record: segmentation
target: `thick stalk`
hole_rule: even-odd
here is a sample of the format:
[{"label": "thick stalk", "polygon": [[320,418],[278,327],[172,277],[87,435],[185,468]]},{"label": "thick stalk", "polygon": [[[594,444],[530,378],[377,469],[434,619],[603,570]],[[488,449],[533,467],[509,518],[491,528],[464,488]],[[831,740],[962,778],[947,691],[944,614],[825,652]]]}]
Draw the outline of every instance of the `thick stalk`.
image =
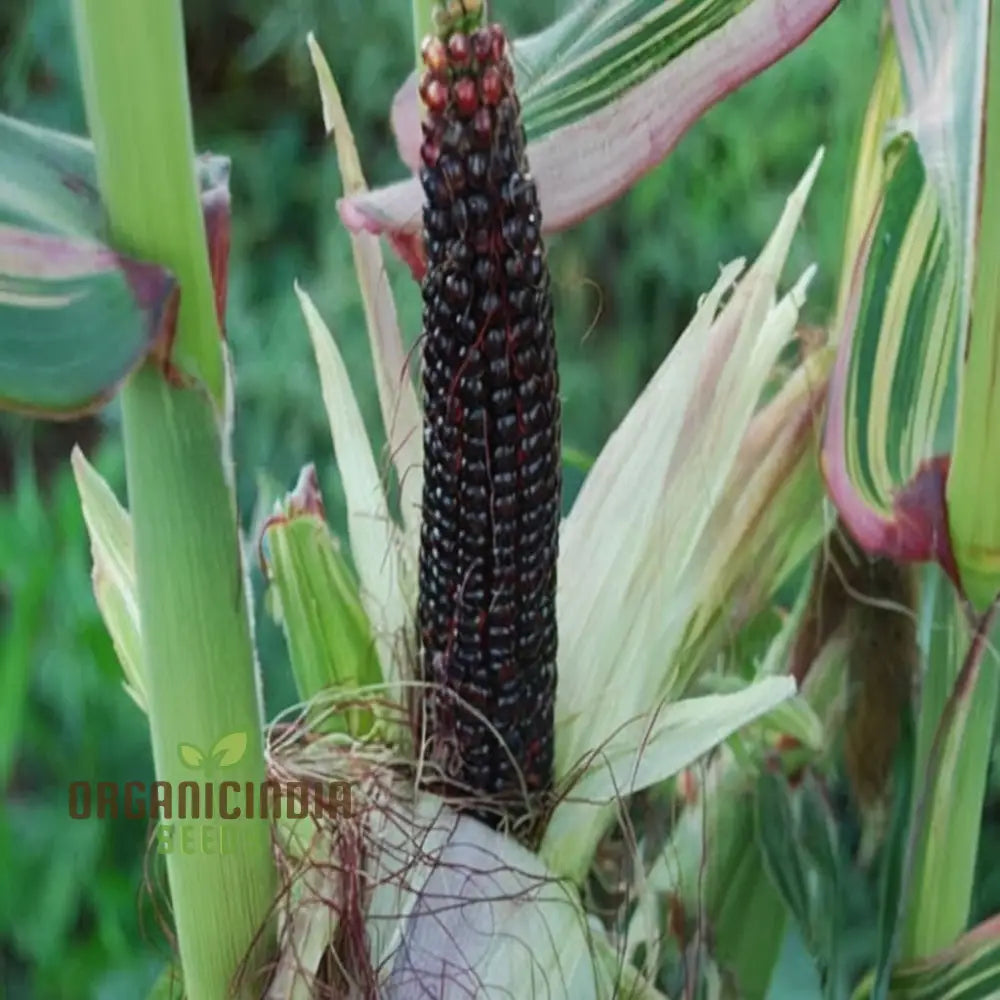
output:
[{"label": "thick stalk", "polygon": [[[123,421],[153,753],[157,778],[176,789],[181,781],[217,782],[210,753],[221,737],[245,733],[247,751],[224,771],[226,780],[257,783],[264,778],[260,701],[232,486],[224,460],[222,410],[224,367],[194,170],[194,154],[187,88],[180,0],[73,0],[89,127],[96,144],[99,181],[115,246],[170,268],[183,288],[174,362],[199,385],[177,389],[151,364],[136,374],[123,391]],[[267,954],[268,935],[262,934],[275,889],[268,823],[260,820],[227,820],[220,854],[220,820],[173,820],[173,848],[166,861],[187,1000],[260,996],[261,984],[251,977]],[[192,744],[208,755],[207,767],[195,772],[179,757],[179,744]],[[236,972],[245,971],[240,988],[231,993]]]},{"label": "thick stalk", "polygon": [[971,322],[962,370],[956,432],[947,490],[949,521],[956,560],[966,592],[980,611],[989,605],[1000,590],[1000,505],[992,501],[1000,492],[1000,392],[996,383],[1000,365],[1000,10],[995,2],[990,13],[983,141],[980,169],[981,186]]},{"label": "thick stalk", "polygon": [[[989,754],[993,737],[1000,683],[993,651],[992,611],[979,623],[986,636],[975,637],[963,626],[964,608],[950,596],[954,606],[949,615],[942,600],[930,620],[940,626],[928,644],[931,654],[922,701],[918,751],[918,781],[931,769],[931,784],[923,815],[915,818],[921,827],[902,943],[902,959],[924,958],[950,945],[966,929],[971,907]],[[1000,360],[1000,126],[1000,12],[993,3],[988,31],[987,72],[980,171],[981,184],[971,322],[962,366],[956,433],[947,487],[947,501],[952,542],[963,585],[973,604],[981,611],[993,602],[1000,587],[1000,513],[992,499],[1000,488],[1000,397],[995,380]]]}]

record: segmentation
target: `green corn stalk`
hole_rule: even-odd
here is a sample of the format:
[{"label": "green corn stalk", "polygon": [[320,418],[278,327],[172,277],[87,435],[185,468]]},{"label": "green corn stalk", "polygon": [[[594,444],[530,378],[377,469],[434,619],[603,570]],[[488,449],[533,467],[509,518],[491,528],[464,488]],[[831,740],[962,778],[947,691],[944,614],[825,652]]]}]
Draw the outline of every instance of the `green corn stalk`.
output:
[{"label": "green corn stalk", "polygon": [[[186,384],[170,382],[150,363],[130,379],[122,394],[124,436],[151,736],[157,779],[174,785],[196,777],[180,757],[180,744],[212,749],[223,738],[241,733],[247,749],[228,769],[227,778],[241,783],[263,781],[262,717],[232,485],[224,456],[228,430],[222,415],[226,391],[224,358],[194,171],[194,150],[187,89],[182,16],[179,1],[75,0],[73,9],[89,127],[96,145],[99,184],[116,246],[171,268],[183,290],[172,359]],[[189,1000],[214,1000],[231,994],[235,973],[245,971],[235,995],[250,998],[261,991],[253,975],[268,954],[269,937],[261,933],[274,897],[275,881],[266,820],[230,820],[237,849],[227,854],[167,853],[167,869],[186,993]],[[192,821],[197,845],[208,821]]]},{"label": "green corn stalk", "polygon": [[973,603],[983,610],[1000,590],[1000,506],[988,499],[1000,494],[1000,441],[997,436],[1000,425],[1000,395],[997,390],[996,373],[1000,360],[1000,157],[1000,13],[994,4],[990,15],[981,163],[981,203],[970,329],[966,344],[947,496],[952,543],[964,587]]}]

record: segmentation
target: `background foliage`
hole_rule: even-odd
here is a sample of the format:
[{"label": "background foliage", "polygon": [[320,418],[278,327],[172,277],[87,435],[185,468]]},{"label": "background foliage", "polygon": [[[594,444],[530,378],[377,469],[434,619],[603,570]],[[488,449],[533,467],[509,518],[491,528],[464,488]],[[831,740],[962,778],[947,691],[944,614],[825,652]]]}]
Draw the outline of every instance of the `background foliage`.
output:
[{"label": "background foliage", "polygon": [[[0,420],[0,777],[5,791],[0,823],[0,980],[12,998],[116,998],[141,996],[169,948],[144,885],[144,827],[134,822],[78,823],[67,819],[66,788],[74,780],[151,780],[152,770],[144,721],[121,691],[119,669],[91,596],[85,531],[68,469],[68,451],[76,439],[123,495],[123,466],[113,405],[100,418],[64,427],[35,426],[9,417]],[[338,336],[376,436],[377,408],[348,242],[333,208],[340,189],[334,158],[325,143],[304,34],[314,28],[336,72],[371,183],[403,175],[387,123],[391,94],[412,66],[410,6],[400,0],[235,0],[206,4],[187,3],[192,94],[198,145],[233,157],[234,224],[228,328],[236,359],[238,403],[235,442],[240,504],[248,537],[275,497],[291,486],[302,463],[316,460],[334,526],[342,525],[343,508],[311,351],[291,285],[300,279]],[[559,325],[566,447],[594,455],[679,333],[723,261],[758,250],[817,145],[828,150],[789,272],[813,259],[821,265],[806,316],[821,325],[832,306],[856,137],[875,66],[879,4],[847,0],[804,46],[712,111],[692,129],[672,156],[619,202],[550,243]],[[0,110],[55,127],[81,132],[83,117],[66,0],[7,0],[0,8]],[[283,643],[261,609],[258,618],[268,712],[275,713],[293,697]],[[495,0],[498,12],[517,33],[537,29],[566,5],[555,0]],[[809,964],[792,939],[787,948],[775,994],[809,995]],[[418,292],[400,268],[393,268],[405,330],[412,341],[419,327]],[[984,865],[983,895],[997,896],[996,867]],[[859,925],[874,904],[858,885]],[[566,503],[579,485],[580,473],[570,472]]]}]

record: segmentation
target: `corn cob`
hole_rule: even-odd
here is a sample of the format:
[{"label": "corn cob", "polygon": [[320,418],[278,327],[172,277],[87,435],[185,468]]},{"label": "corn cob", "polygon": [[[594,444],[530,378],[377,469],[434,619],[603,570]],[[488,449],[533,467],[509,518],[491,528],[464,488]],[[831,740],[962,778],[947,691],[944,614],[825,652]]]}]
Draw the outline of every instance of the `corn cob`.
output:
[{"label": "corn cob", "polygon": [[555,612],[556,563],[560,506],[560,410],[549,274],[541,238],[538,196],[526,162],[524,136],[506,37],[497,24],[466,33],[452,25],[425,41],[420,92],[426,111],[420,178],[425,192],[424,229],[427,269],[423,282],[424,483],[418,616],[425,687],[423,719],[433,758],[455,782],[467,809],[493,825],[519,823],[536,812],[552,781],[557,635]]}]

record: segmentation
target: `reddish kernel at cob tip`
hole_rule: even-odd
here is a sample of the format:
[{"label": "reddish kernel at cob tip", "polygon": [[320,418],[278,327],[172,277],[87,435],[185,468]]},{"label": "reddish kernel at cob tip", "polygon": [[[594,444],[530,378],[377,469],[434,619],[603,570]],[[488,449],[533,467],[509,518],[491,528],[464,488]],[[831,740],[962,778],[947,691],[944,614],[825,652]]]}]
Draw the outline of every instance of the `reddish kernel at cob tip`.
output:
[{"label": "reddish kernel at cob tip", "polygon": [[423,40],[421,48],[421,55],[424,65],[431,74],[442,74],[447,70],[449,65],[447,48],[441,40],[433,36],[429,36]]},{"label": "reddish kernel at cob tip", "polygon": [[549,275],[541,239],[538,195],[526,161],[524,136],[504,31],[496,25],[446,39],[447,67],[436,65],[441,50],[433,42],[425,45],[425,65],[435,82],[447,80],[447,100],[428,84],[420,89],[427,110],[420,177],[425,192],[424,227],[428,266],[423,285],[424,484],[418,616],[424,677],[429,683],[424,702],[432,755],[466,791],[469,809],[489,822],[516,821],[534,810],[552,783],[557,640],[555,595],[560,499],[560,407]]},{"label": "reddish kernel at cob tip", "polygon": [[449,38],[447,46],[447,57],[452,67],[456,69],[466,69],[469,65],[471,58],[471,44],[468,36],[460,32],[454,34]]}]

